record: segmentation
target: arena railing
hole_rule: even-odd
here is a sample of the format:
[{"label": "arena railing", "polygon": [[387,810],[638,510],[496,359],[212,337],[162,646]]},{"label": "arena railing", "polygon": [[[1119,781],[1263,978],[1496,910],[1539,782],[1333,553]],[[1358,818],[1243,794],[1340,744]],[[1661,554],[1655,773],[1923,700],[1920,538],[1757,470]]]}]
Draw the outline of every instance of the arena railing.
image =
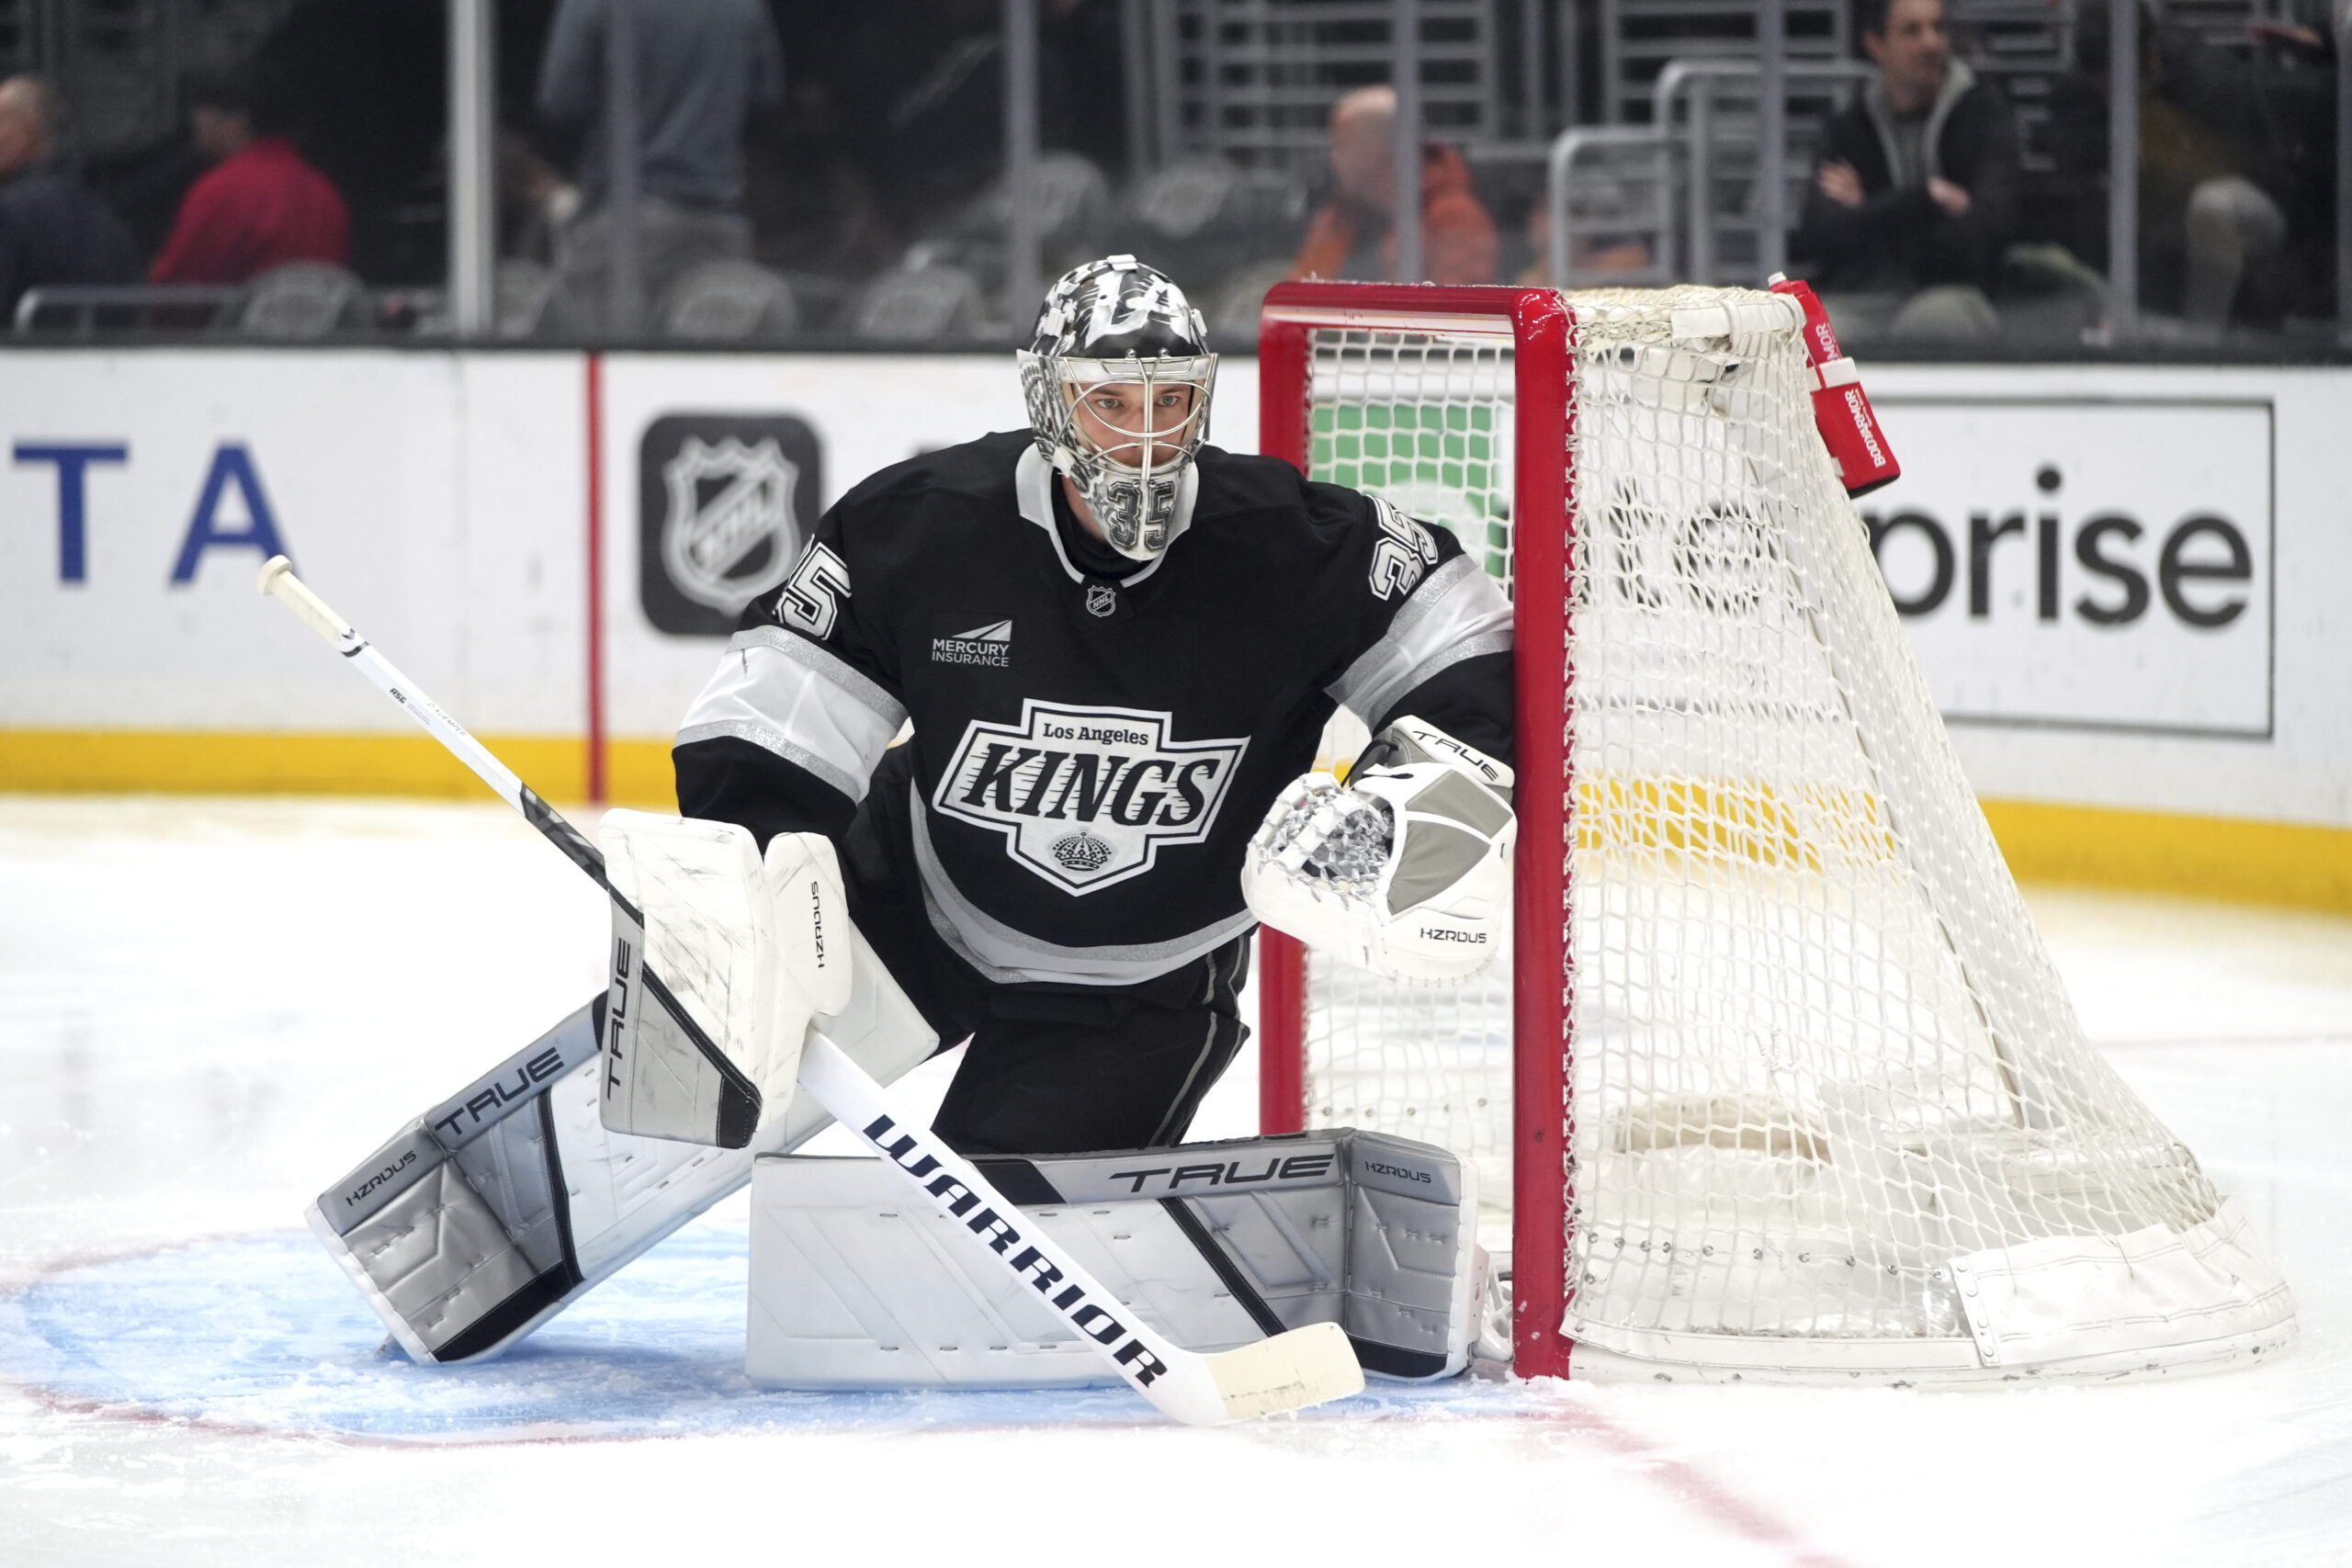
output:
[{"label": "arena railing", "polygon": [[[292,341],[356,336],[447,336],[444,293],[431,288],[368,289],[350,277],[348,294],[287,288],[270,290],[268,320],[250,319],[247,311],[265,298],[255,285],[46,286],[27,290],[18,300],[11,324],[15,337],[28,342],[119,340],[130,336],[233,336],[251,341]],[[305,309],[302,293],[317,294],[317,309]]]},{"label": "arena railing", "polygon": [[[45,286],[28,289],[18,299],[11,325],[17,337],[35,336],[45,312],[67,314],[72,335],[88,339],[97,335],[101,310],[133,316],[132,330],[155,330],[158,326],[209,330],[244,293],[239,286],[180,285],[125,285],[121,286]],[[179,319],[166,322],[157,321],[157,311],[169,311]]]},{"label": "arena railing", "polygon": [[[1657,285],[1673,281],[1727,282],[1718,242],[1726,226],[1760,235],[1770,225],[1769,203],[1759,200],[1750,212],[1722,212],[1714,201],[1717,175],[1717,106],[1727,87],[1763,91],[1764,63],[1752,59],[1677,58],[1659,73],[1655,93],[1657,122],[1648,126],[1573,127],[1552,142],[1547,182],[1551,227],[1549,275],[1560,288],[1594,283]],[[1615,158],[1647,165],[1663,186],[1652,210],[1641,222],[1609,221],[1605,226],[1612,234],[1638,227],[1655,230],[1658,237],[1651,266],[1634,272],[1612,272],[1604,278],[1578,278],[1575,260],[1577,174],[1595,160]],[[1792,59],[1785,62],[1784,93],[1831,91],[1869,80],[1873,68],[1858,62]],[[1678,196],[1682,211],[1679,234],[1674,218]],[[1678,120],[1675,107],[1684,101],[1688,107]]]}]

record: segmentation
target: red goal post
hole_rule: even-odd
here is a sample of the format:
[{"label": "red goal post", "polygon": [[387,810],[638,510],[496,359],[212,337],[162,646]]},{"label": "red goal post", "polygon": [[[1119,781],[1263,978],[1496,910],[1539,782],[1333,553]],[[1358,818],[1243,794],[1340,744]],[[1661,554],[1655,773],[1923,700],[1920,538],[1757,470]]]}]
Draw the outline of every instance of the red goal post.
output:
[{"label": "red goal post", "polygon": [[[1513,1094],[1513,1366],[1522,1376],[1567,1375],[1567,1348],[1558,1334],[1566,1292],[1568,1017],[1575,976],[1564,933],[1570,869],[1563,852],[1574,805],[1566,738],[1570,708],[1568,562],[1576,486],[1568,460],[1573,423],[1574,319],[1560,293],[1547,288],[1283,282],[1268,292],[1261,315],[1260,450],[1309,469],[1311,333],[1320,329],[1436,333],[1510,344],[1518,382],[1513,401],[1512,546],[1517,682],[1516,752],[1520,824],[1514,886],[1515,960],[1512,1020],[1516,1042],[1557,1042],[1558,1049],[1516,1048]],[[1306,980],[1305,950],[1293,938],[1264,929],[1260,941],[1261,1129],[1270,1134],[1306,1126]],[[1541,975],[1557,975],[1558,986],[1534,982]]]}]

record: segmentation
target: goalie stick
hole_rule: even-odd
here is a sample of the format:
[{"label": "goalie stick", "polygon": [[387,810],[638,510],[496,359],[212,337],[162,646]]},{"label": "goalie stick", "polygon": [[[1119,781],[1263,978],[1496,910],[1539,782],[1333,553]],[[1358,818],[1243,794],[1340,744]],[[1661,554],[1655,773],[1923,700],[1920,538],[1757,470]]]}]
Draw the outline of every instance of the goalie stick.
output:
[{"label": "goalie stick", "polygon": [[[1006,1217],[1019,1213],[972,1167],[916,1122],[858,1065],[821,1033],[809,1035],[797,1080],[839,1122],[854,1131],[932,1207],[954,1220],[971,1248],[1032,1288],[1155,1407],[1186,1425],[1216,1425],[1308,1406],[1362,1392],[1364,1378],[1344,1330],[1335,1322],[1310,1324],[1235,1349],[1207,1354],[1182,1350],[1148,1328],[1125,1322],[1114,1310],[1118,1301],[1064,1251],[1042,1235],[1028,1234]],[[606,891],[641,930],[641,916],[612,889],[601,852],[301,582],[280,555],[264,564],[256,585],[261,592],[279,600],[362,671]],[[723,1060],[716,1045],[647,968],[642,972],[646,988],[709,1057]],[[758,1120],[755,1097],[742,1142]]]},{"label": "goalie stick", "polygon": [[[608,1130],[740,1148],[749,1145],[764,1111],[760,1090],[711,1039],[644,959],[647,949],[644,914],[612,885],[602,852],[302,583],[282,554],[264,563],[256,584],[261,593],[278,599],[394,701],[608,894],[617,918],[603,1062],[602,1119]],[[629,1053],[665,1052],[679,1059],[662,1063],[658,1074],[629,1060],[625,1085],[620,1055],[624,1046]],[[661,1078],[687,1087],[684,1098],[645,1093],[647,1085]]]}]

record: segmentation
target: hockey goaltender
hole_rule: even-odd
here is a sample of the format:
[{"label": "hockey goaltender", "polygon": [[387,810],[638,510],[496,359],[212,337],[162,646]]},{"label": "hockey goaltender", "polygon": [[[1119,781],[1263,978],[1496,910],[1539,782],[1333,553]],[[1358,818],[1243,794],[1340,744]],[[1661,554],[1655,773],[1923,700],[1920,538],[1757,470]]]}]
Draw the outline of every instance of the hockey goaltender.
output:
[{"label": "hockey goaltender", "polygon": [[[734,1021],[705,1021],[756,1081],[762,1056],[790,1062],[811,1020],[887,1082],[938,1045],[970,1041],[933,1129],[969,1156],[1024,1156],[1065,1185],[1093,1180],[1081,1166],[1039,1157],[1174,1146],[1248,1032],[1238,1015],[1251,931],[1262,920],[1377,974],[1428,983],[1476,973],[1502,942],[1515,823],[1510,807],[1513,682],[1509,604],[1447,532],[1385,502],[1205,444],[1216,361],[1199,316],[1170,279],[1127,255],[1080,265],[1048,293],[1033,341],[1017,357],[1031,430],[988,435],[883,469],[844,495],[820,521],[795,570],[747,609],[676,738],[678,818],[615,812],[603,826],[614,886],[643,908],[649,949],[672,981],[747,975]],[[413,1125],[335,1190],[322,1195],[312,1224],[410,1352],[447,1362],[504,1348],[752,1174],[751,1160],[804,1142],[820,1122],[804,1103],[762,1119],[748,1148],[723,1135],[698,1097],[668,1126],[617,1110],[608,1063],[600,1127],[595,1077],[599,1000]],[[797,995],[810,942],[824,940],[786,890],[822,884],[839,890],[854,928],[852,973]],[[1374,732],[1345,782],[1310,771],[1327,718],[1343,704]],[[1399,1170],[1397,1140],[1334,1177],[1431,1195],[1430,1172]],[[1461,1204],[1467,1174],[1439,1150],[1409,1162],[1439,1171],[1437,1185]],[[1255,1170],[1264,1156],[1147,1164]],[[1347,1258],[1306,1271],[1340,1291]],[[1467,1288],[1439,1284],[1457,1330]],[[1234,1258],[1212,1259],[1231,1286],[1247,1270]]]},{"label": "hockey goaltender", "polygon": [[[1306,480],[1286,463],[1204,445],[1216,367],[1200,318],[1172,281],[1127,256],[1081,265],[1056,282],[1019,368],[1033,431],[989,435],[881,470],[828,511],[788,581],[753,604],[676,738],[677,794],[685,816],[741,824],[764,845],[776,834],[819,834],[837,847],[851,919],[944,1042],[972,1041],[933,1129],[965,1153],[1056,1153],[1174,1143],[1244,1038],[1235,1002],[1259,919],[1417,978],[1456,976],[1478,965],[1508,892],[1507,806],[1512,698],[1510,605],[1451,536],[1353,491]],[[1306,774],[1335,703],[1385,733],[1349,791]]]}]

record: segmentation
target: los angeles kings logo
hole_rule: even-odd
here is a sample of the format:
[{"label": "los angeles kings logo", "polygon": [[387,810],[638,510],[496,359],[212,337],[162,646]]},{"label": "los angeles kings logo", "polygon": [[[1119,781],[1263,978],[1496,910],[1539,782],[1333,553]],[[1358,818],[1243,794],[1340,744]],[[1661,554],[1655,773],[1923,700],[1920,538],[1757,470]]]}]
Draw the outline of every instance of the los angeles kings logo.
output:
[{"label": "los angeles kings logo", "polygon": [[1028,699],[1018,727],[974,720],[969,726],[934,795],[935,808],[962,821],[1004,832],[1012,858],[1065,890],[1083,894],[1149,871],[1161,846],[1198,843],[1208,835],[1248,739],[1182,741],[1170,739],[1170,715],[1122,708],[1066,706]]}]

